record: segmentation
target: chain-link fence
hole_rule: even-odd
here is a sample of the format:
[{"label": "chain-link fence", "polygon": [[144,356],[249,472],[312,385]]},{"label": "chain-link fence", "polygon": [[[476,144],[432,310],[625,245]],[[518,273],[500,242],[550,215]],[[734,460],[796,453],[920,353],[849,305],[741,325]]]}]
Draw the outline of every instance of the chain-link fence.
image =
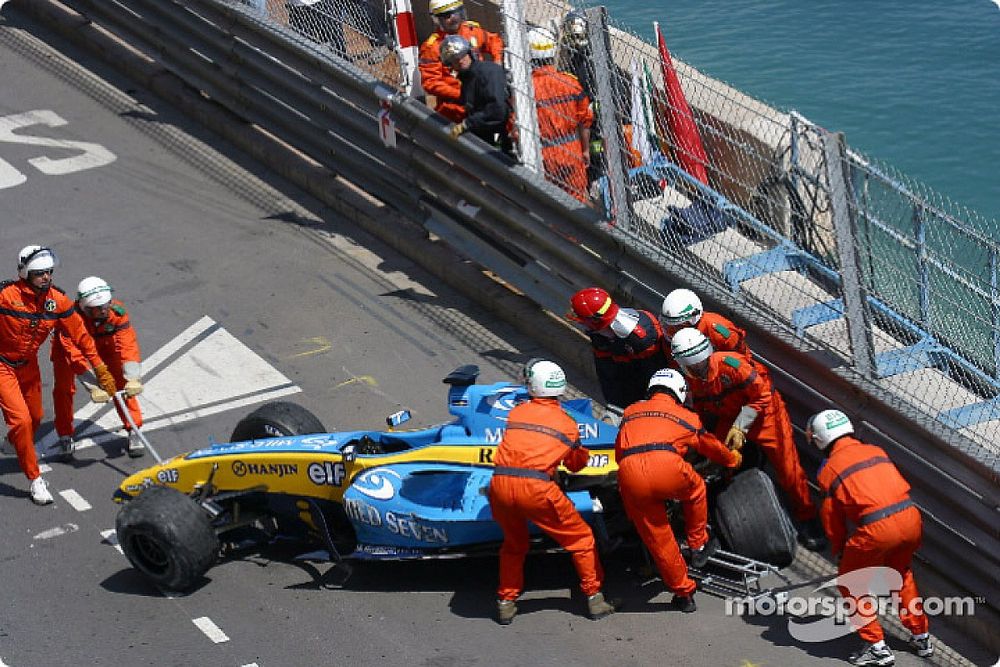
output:
[{"label": "chain-link fence", "polygon": [[398,41],[391,21],[390,8],[383,0],[239,0],[240,3],[254,8],[258,14],[288,27],[302,36],[328,49],[332,55],[351,61],[355,66],[397,87],[402,83],[402,70],[394,46]]},{"label": "chain-link fence", "polygon": [[[1000,428],[1000,321],[997,222],[974,215],[898,173],[847,148],[842,139],[795,113],[777,110],[669,56],[665,44],[649,44],[612,20],[602,7],[541,0],[498,0],[499,4],[465,2],[466,15],[503,39],[513,121],[503,130],[511,135],[519,160],[587,206],[599,208],[633,243],[686,260],[745,300],[748,308],[764,308],[814,344],[830,351],[927,414],[992,447]],[[394,19],[401,4],[383,5],[381,0],[256,0],[259,11],[405,91],[416,72],[407,72]],[[420,0],[411,7],[421,43],[440,25],[430,20],[428,0]],[[437,86],[427,99],[432,106],[458,102]],[[421,63],[434,53],[421,49]]]}]

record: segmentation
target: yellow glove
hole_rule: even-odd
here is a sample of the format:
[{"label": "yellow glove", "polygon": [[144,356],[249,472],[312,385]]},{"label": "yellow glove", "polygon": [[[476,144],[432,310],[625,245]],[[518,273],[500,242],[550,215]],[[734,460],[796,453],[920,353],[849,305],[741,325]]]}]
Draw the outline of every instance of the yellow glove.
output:
[{"label": "yellow glove", "polygon": [[111,400],[111,396],[103,389],[97,386],[89,386],[91,400],[96,403],[106,403]]},{"label": "yellow glove", "polygon": [[743,458],[741,452],[737,449],[731,451],[732,455],[731,463],[725,467],[735,470],[740,467],[742,463]]},{"label": "yellow glove", "polygon": [[458,139],[461,134],[465,132],[466,128],[464,120],[462,122],[452,125],[449,131],[451,138]]},{"label": "yellow glove", "polygon": [[141,381],[137,379],[128,379],[124,386],[125,395],[130,398],[142,393],[144,387]]},{"label": "yellow glove", "polygon": [[94,367],[93,371],[100,387],[109,397],[117,391],[115,380],[105,364],[101,364]]},{"label": "yellow glove", "polygon": [[731,450],[739,450],[745,445],[746,436],[744,432],[738,427],[734,425],[730,429],[726,436],[724,443]]}]

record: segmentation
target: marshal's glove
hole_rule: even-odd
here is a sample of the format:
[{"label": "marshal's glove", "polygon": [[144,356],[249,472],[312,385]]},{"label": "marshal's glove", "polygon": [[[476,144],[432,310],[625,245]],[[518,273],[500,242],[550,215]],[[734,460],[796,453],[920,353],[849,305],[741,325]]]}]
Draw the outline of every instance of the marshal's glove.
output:
[{"label": "marshal's glove", "polygon": [[449,131],[449,133],[452,139],[458,139],[466,130],[465,122],[463,121],[452,125]]},{"label": "marshal's glove", "polygon": [[[106,393],[108,397],[103,401],[95,401],[98,402],[106,402],[117,390],[115,380],[113,376],[105,364],[101,364],[93,368],[93,370],[101,390]],[[92,397],[93,399],[93,390]]]},{"label": "marshal's glove", "polygon": [[733,424],[726,436],[724,443],[729,449],[738,451],[745,445],[746,435],[740,428]]},{"label": "marshal's glove", "polygon": [[141,365],[139,362],[131,361],[123,364],[123,373],[126,379],[124,387],[125,395],[130,398],[142,393],[144,387],[140,379],[141,373]]},{"label": "marshal's glove", "polygon": [[739,449],[735,449],[731,452],[732,454],[731,463],[725,467],[733,470],[737,469],[741,466],[743,459],[742,455]]},{"label": "marshal's glove", "polygon": [[95,385],[89,385],[90,396],[92,401],[96,403],[106,403],[111,400],[111,396],[104,390],[100,387]]}]

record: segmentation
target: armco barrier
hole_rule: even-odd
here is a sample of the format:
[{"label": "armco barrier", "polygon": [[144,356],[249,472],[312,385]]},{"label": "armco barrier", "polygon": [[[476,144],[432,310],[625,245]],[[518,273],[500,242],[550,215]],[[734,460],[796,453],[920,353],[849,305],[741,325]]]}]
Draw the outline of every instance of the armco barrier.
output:
[{"label": "armco barrier", "polygon": [[[217,122],[213,128],[261,156],[261,149],[248,144],[267,142],[277,165],[299,151],[313,162],[307,167],[286,167],[299,185],[329,202],[331,181],[314,166],[316,162],[362,187],[394,213],[393,224],[405,225],[383,236],[404,239],[392,247],[417,254],[425,247],[418,240],[425,225],[554,313],[561,313],[572,289],[599,283],[642,306],[656,309],[663,293],[682,283],[702,293],[707,303],[747,325],[755,351],[771,365],[797,416],[834,403],[855,417],[862,435],[886,444],[914,486],[914,497],[927,517],[922,566],[934,572],[944,588],[928,593],[973,595],[986,599],[966,628],[986,642],[995,642],[1000,544],[997,532],[998,495],[996,470],[973,455],[975,443],[960,443],[953,434],[869,380],[840,365],[841,361],[810,348],[768,310],[753,311],[753,295],[734,296],[684,257],[636,243],[628,231],[608,226],[592,211],[527,170],[502,159],[480,143],[464,139],[455,143],[443,130],[443,121],[414,100],[403,98],[344,61],[325,54],[280,28],[261,22],[244,10],[213,1],[128,0],[121,2],[79,0],[70,4],[88,20],[73,15],[54,0],[33,0],[25,4],[38,17],[118,61],[114,40],[100,31],[105,28],[151,56],[230,113],[231,128]],[[533,330],[549,333],[548,346],[567,354],[580,369],[590,366],[582,340],[554,321]],[[396,124],[396,148],[386,148],[377,137],[375,115],[383,101],[391,104]],[[469,295],[470,271],[457,268],[436,273]],[[480,296],[486,300],[503,297],[495,290]],[[559,346],[558,334],[573,342]],[[512,318],[530,315],[523,307]],[[265,131],[248,129],[249,121]]]}]

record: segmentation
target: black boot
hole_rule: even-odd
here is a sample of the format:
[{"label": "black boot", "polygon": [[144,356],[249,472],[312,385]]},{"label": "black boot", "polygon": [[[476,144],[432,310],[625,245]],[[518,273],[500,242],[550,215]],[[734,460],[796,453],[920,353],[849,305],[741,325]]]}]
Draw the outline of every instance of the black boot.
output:
[{"label": "black boot", "polygon": [[687,596],[674,595],[669,604],[671,608],[684,613],[691,613],[696,612],[697,608],[693,595],[693,593]]},{"label": "black boot", "polygon": [[814,552],[821,552],[827,547],[828,543],[821,523],[818,518],[813,518],[804,523],[800,528],[798,534],[798,540],[801,545],[807,549]]},{"label": "black boot", "polygon": [[706,566],[711,556],[716,552],[719,547],[718,539],[711,535],[709,539],[700,549],[691,550],[691,554],[690,563],[692,567],[700,569]]}]

